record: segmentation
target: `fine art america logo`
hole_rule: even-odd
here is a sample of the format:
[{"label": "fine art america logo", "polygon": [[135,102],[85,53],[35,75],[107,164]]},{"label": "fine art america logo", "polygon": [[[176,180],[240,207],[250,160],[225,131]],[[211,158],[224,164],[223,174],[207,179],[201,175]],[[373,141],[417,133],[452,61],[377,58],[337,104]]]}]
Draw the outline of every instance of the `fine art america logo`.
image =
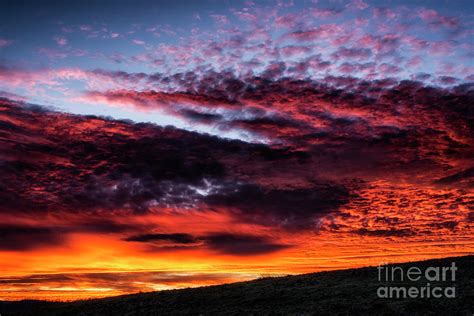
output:
[{"label": "fine art america logo", "polygon": [[[454,283],[456,279],[456,272],[457,268],[454,261],[450,266],[446,266],[440,267],[432,266],[421,268],[414,266],[408,267],[404,267],[393,265],[387,266],[386,264],[382,264],[377,267],[378,271],[378,281],[384,283],[384,286],[380,286],[377,290],[377,297],[382,298],[455,298],[456,296]],[[435,285],[429,282],[437,282]]]}]

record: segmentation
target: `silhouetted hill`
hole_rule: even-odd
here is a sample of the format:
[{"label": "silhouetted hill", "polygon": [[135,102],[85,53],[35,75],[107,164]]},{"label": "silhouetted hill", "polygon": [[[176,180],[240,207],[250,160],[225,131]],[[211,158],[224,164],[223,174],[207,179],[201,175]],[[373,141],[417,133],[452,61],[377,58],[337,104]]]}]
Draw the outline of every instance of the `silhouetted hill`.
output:
[{"label": "silhouetted hill", "polygon": [[375,267],[316,273],[302,275],[260,279],[252,281],[215,286],[137,294],[108,298],[63,303],[59,302],[26,301],[14,302],[0,302],[0,312],[1,316],[18,315],[196,315],[279,315],[283,314],[298,315],[357,315],[361,314],[382,315],[474,315],[474,256],[467,256],[394,265],[407,271],[411,267],[417,266],[423,271],[429,267],[449,267],[453,261],[457,267],[455,283],[451,281],[449,270],[447,273],[449,282],[429,282],[432,290],[435,286],[450,287],[455,286],[456,298],[378,298],[377,289],[382,286],[426,287],[427,280],[423,278],[417,282],[378,282],[379,270]]}]

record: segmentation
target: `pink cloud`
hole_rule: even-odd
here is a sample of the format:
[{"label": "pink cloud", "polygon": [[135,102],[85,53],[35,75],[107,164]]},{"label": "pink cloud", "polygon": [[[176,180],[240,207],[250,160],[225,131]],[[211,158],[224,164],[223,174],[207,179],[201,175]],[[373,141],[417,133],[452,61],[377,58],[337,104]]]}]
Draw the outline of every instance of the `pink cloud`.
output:
[{"label": "pink cloud", "polygon": [[11,44],[11,41],[5,39],[1,39],[0,37],[0,48],[8,46]]},{"label": "pink cloud", "polygon": [[90,31],[92,30],[92,26],[88,25],[80,25],[79,28],[81,31]]},{"label": "pink cloud", "polygon": [[54,49],[48,48],[39,48],[38,51],[38,53],[45,55],[50,58],[53,59],[60,59],[65,58],[68,56],[66,52]]},{"label": "pink cloud", "polygon": [[358,48],[354,48],[340,47],[332,56],[336,59],[366,59],[370,57],[371,55],[371,51],[370,49]]},{"label": "pink cloud", "polygon": [[67,33],[72,33],[73,31],[73,29],[69,27],[62,27],[61,30],[62,32]]},{"label": "pink cloud", "polygon": [[137,45],[144,45],[145,43],[144,41],[136,39],[132,40],[133,43]]},{"label": "pink cloud", "polygon": [[427,9],[423,8],[424,9],[419,10],[418,15],[422,20],[435,26],[443,26],[449,28],[455,28],[459,27],[459,23],[460,24],[458,19],[453,17],[448,17],[441,15],[436,11],[431,9]]},{"label": "pink cloud", "polygon": [[293,13],[291,14],[287,14],[279,16],[275,19],[274,24],[276,27],[285,28],[293,28],[300,19],[301,17],[298,15]]},{"label": "pink cloud", "polygon": [[258,21],[258,17],[255,15],[247,11],[249,10],[245,8],[244,9],[240,11],[234,10],[234,15],[240,19],[240,20],[248,22],[252,22],[254,23]]},{"label": "pink cloud", "polygon": [[303,46],[288,46],[280,48],[280,51],[283,55],[289,57],[289,56],[302,55],[309,53],[311,50],[310,48]]},{"label": "pink cloud", "polygon": [[305,42],[307,41],[324,40],[332,37],[336,35],[340,35],[343,31],[342,27],[336,24],[324,24],[310,30],[302,31],[297,31],[284,35],[285,38],[293,39],[299,41]]},{"label": "pink cloud", "polygon": [[39,50],[38,48],[38,53],[45,55],[49,58],[54,59],[61,59],[69,57],[79,57],[87,55],[88,53],[87,51],[80,49],[76,49],[72,50],[68,49],[64,50],[65,49],[44,48],[40,48]]},{"label": "pink cloud", "polygon": [[[0,81],[6,90],[13,90],[18,88],[23,89],[29,89],[29,94],[34,95],[42,89],[46,88],[61,92],[70,80],[83,82],[87,88],[93,90],[110,89],[123,87],[127,87],[127,83],[119,77],[112,77],[96,71],[88,71],[77,68],[39,69],[35,70],[30,70],[14,68],[5,68],[0,68]],[[128,84],[136,87],[135,81]]]},{"label": "pink cloud", "polygon": [[398,66],[385,63],[384,63],[380,65],[379,66],[378,68],[379,72],[387,74],[396,74],[402,71],[403,70],[399,67]]},{"label": "pink cloud", "polygon": [[229,22],[228,18],[224,15],[220,15],[214,14],[209,16],[217,23],[221,24],[225,24],[229,23]]},{"label": "pink cloud", "polygon": [[408,62],[407,61],[406,66],[412,68],[412,67],[416,67],[420,66],[423,62],[423,59],[419,56],[415,56],[411,58],[410,58]]},{"label": "pink cloud", "polygon": [[27,102],[28,98],[27,97],[12,93],[4,91],[0,91],[0,98],[6,98],[10,100],[22,102]]},{"label": "pink cloud", "polygon": [[425,21],[429,21],[437,18],[438,17],[438,13],[434,10],[430,9],[421,9],[418,15],[419,15],[420,18]]},{"label": "pink cloud", "polygon": [[341,11],[342,10],[331,9],[317,8],[313,8],[315,9],[310,9],[310,13],[313,17],[321,19],[324,18],[331,18],[340,15]]},{"label": "pink cloud", "polygon": [[388,8],[374,8],[373,11],[374,16],[378,17],[392,20],[398,17],[398,14],[394,11]]},{"label": "pink cloud", "polygon": [[439,56],[443,56],[453,54],[454,50],[453,44],[449,41],[439,41],[437,42],[432,42],[430,45],[429,50],[431,54]]},{"label": "pink cloud", "polygon": [[57,45],[62,46],[66,46],[68,44],[68,40],[66,38],[62,37],[57,37],[53,39],[56,41]]},{"label": "pink cloud", "polygon": [[348,7],[355,8],[360,10],[364,10],[368,8],[370,6],[367,3],[362,0],[353,0],[346,6]]}]

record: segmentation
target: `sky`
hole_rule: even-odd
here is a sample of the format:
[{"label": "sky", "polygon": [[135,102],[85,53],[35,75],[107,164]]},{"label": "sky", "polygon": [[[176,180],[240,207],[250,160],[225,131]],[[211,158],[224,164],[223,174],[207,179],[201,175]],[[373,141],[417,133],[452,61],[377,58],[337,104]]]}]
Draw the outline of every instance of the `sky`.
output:
[{"label": "sky", "polygon": [[351,1],[3,1],[0,5],[0,243],[0,299],[76,299],[246,280],[269,275],[283,275],[473,253],[474,146],[474,3],[470,1]]}]

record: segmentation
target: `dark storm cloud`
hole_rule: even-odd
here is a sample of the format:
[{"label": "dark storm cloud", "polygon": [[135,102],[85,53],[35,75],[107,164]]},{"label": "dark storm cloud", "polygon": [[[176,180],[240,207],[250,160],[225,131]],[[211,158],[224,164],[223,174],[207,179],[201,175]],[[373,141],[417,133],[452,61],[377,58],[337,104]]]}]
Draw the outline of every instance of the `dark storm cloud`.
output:
[{"label": "dark storm cloud", "polygon": [[180,111],[180,114],[184,117],[192,121],[200,122],[205,123],[209,123],[218,122],[218,121],[223,119],[222,115],[215,114],[209,113],[202,113],[197,111],[191,110],[185,110],[187,109]]},{"label": "dark storm cloud", "polygon": [[[167,127],[163,128],[148,124],[134,124],[123,121],[113,121],[90,116],[83,117],[48,111],[37,112],[26,106],[4,102],[1,120],[3,137],[2,144],[1,183],[2,189],[0,193],[3,202],[0,209],[3,213],[20,212],[27,214],[35,212],[62,212],[73,214],[93,214],[89,223],[74,222],[77,231],[92,231],[106,233],[118,233],[135,230],[135,225],[98,219],[93,217],[108,211],[131,210],[135,212],[145,212],[162,207],[211,207],[221,211],[231,210],[232,214],[245,220],[250,218],[264,225],[282,225],[289,228],[299,227],[306,228],[311,226],[312,218],[335,210],[347,201],[348,189],[322,179],[316,187],[303,180],[301,184],[304,188],[287,188],[281,179],[271,187],[263,183],[267,177],[287,177],[278,171],[282,167],[286,169],[299,168],[310,162],[307,154],[284,147],[278,148],[222,139]],[[262,173],[268,164],[275,164],[274,171]],[[243,162],[252,159],[252,164]]]},{"label": "dark storm cloud", "polygon": [[435,181],[436,184],[441,184],[446,185],[458,183],[465,181],[470,181],[471,185],[473,185],[474,183],[474,167],[473,167],[456,173],[442,178]]},{"label": "dark storm cloud", "polygon": [[0,250],[5,251],[21,251],[30,250],[47,246],[62,244],[63,241],[60,233],[49,227],[39,227],[23,225],[5,224],[0,224]]},{"label": "dark storm cloud", "polygon": [[353,232],[354,233],[358,235],[374,236],[381,237],[406,237],[415,235],[416,233],[415,231],[408,229],[394,229],[396,228],[384,230],[385,229],[377,229],[373,230],[363,228]]},{"label": "dark storm cloud", "polygon": [[[291,245],[279,243],[268,237],[255,235],[218,232],[216,233],[210,233],[200,236],[194,236],[184,233],[179,233],[165,234],[161,233],[153,234],[144,234],[131,236],[125,239],[126,241],[150,244],[151,251],[167,251],[189,249],[189,247],[197,248],[199,247],[225,254],[240,256],[264,254],[279,251],[291,247]],[[168,243],[176,244],[171,247]]]},{"label": "dark storm cloud", "polygon": [[168,241],[179,244],[191,244],[196,242],[196,238],[189,234],[182,233],[168,234],[164,234],[160,233],[158,234],[147,234],[137,235],[131,236],[125,239],[126,241],[137,242],[153,242]]},{"label": "dark storm cloud", "polygon": [[281,250],[291,246],[288,245],[276,243],[270,239],[261,236],[245,235],[222,233],[217,233],[213,234],[210,234],[203,238],[209,248],[218,252],[235,255],[253,255],[269,253]]},{"label": "dark storm cloud", "polygon": [[342,205],[348,202],[349,196],[349,192],[345,187],[325,184],[321,185],[316,184],[312,187],[303,189],[269,189],[253,185],[231,186],[215,194],[207,196],[205,200],[210,206],[223,206],[227,208],[235,209],[238,213],[240,218],[246,221],[254,221],[258,223],[270,223],[276,226],[280,225],[289,229],[305,229],[309,228],[313,225],[312,219],[336,210]]},{"label": "dark storm cloud", "polygon": [[[100,216],[88,216],[83,219],[68,218],[68,221],[57,223],[50,223],[38,222],[35,224],[25,224],[5,223],[0,225],[0,250],[24,251],[64,244],[67,243],[67,238],[69,234],[74,233],[122,234],[136,232],[151,228],[150,225],[143,224],[123,223],[110,219],[101,219]],[[67,213],[62,215],[67,218]]]},{"label": "dark storm cloud", "polygon": [[93,217],[75,221],[71,220],[68,226],[62,228],[62,232],[81,232],[92,233],[111,234],[115,234],[128,232],[132,232],[146,228],[148,226],[145,224],[141,224],[125,223],[110,219],[96,218]]}]

